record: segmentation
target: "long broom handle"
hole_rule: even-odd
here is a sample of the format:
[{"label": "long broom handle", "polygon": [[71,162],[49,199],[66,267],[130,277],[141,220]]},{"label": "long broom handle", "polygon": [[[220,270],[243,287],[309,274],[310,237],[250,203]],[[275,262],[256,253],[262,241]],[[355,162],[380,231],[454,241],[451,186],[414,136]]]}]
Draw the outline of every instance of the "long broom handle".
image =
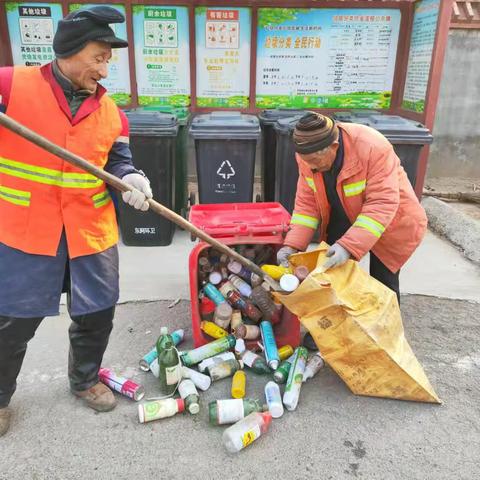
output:
[{"label": "long broom handle", "polygon": [[[132,191],[135,189],[125,182],[95,165],[93,165],[83,158],[55,144],[39,134],[24,126],[4,113],[0,112],[0,124],[11,131],[28,140],[43,149],[82,169],[122,192]],[[176,224],[212,246],[223,253],[234,259],[269,283],[272,288],[278,289],[278,285],[254,263],[226,245],[220,242],[192,224],[176,213],[153,199],[147,199],[151,210]]]}]

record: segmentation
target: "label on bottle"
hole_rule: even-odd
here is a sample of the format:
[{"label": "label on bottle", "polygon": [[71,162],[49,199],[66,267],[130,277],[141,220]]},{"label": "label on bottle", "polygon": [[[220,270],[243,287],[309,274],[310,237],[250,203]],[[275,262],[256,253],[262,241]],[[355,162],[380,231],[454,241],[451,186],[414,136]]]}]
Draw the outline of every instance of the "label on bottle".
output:
[{"label": "label on bottle", "polygon": [[172,399],[168,399],[166,400],[152,401],[144,404],[141,408],[143,409],[144,417],[144,421],[147,422],[171,416],[175,413],[175,408],[170,400]]},{"label": "label on bottle", "polygon": [[242,399],[234,399],[228,400],[217,401],[217,406],[218,424],[226,424],[235,423],[240,420],[244,418],[244,408]]},{"label": "label on bottle", "polygon": [[182,372],[180,363],[176,365],[171,367],[166,367],[165,372],[166,370],[166,384],[169,385],[175,385],[181,380],[182,376]]},{"label": "label on bottle", "polygon": [[255,361],[258,357],[258,355],[248,350],[246,350],[244,354],[242,356],[242,360],[244,363],[246,365],[251,368],[252,368],[253,365]]},{"label": "label on bottle", "polygon": [[250,430],[249,430],[242,435],[242,441],[243,447],[247,447],[249,445],[258,438],[261,434],[260,426],[256,425],[258,426],[256,426]]},{"label": "label on bottle", "polygon": [[198,395],[198,393],[193,382],[190,380],[184,380],[179,384],[178,391],[182,399],[186,399],[189,395]]}]

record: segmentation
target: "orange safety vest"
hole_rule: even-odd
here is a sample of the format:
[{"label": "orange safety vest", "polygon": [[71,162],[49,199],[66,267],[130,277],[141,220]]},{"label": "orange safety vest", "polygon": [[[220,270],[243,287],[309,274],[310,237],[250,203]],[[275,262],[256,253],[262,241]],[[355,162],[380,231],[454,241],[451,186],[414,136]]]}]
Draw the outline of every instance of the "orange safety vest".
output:
[{"label": "orange safety vest", "polygon": [[[4,128],[0,128],[0,242],[27,253],[55,256],[62,232],[65,230],[70,258],[102,252],[118,242],[118,230],[113,202],[104,182],[59,158]],[[113,101],[105,95],[99,100],[100,107],[78,123],[73,126],[58,104],[50,85],[43,77],[39,67],[15,67],[7,113],[12,118],[58,145],[84,158],[94,165],[103,168],[108,160],[108,154],[115,140],[121,133],[121,119],[117,108]]]}]

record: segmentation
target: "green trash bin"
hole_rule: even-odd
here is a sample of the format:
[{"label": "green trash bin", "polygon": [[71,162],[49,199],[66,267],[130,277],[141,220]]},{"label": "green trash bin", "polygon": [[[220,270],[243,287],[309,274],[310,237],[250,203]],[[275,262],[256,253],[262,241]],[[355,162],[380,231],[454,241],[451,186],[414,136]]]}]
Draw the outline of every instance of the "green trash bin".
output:
[{"label": "green trash bin", "polygon": [[177,118],[178,132],[176,143],[175,178],[174,211],[178,214],[186,218],[188,197],[187,176],[188,146],[188,127],[191,115],[188,108],[159,105],[150,105],[143,108],[146,111],[156,111],[173,115]]}]

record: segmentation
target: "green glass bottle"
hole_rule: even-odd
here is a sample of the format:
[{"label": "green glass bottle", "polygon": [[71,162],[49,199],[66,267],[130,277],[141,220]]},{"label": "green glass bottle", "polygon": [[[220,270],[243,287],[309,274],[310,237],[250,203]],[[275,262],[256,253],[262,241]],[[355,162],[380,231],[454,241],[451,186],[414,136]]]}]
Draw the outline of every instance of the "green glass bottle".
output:
[{"label": "green glass bottle", "polygon": [[157,356],[159,355],[162,350],[164,350],[166,342],[170,342],[174,343],[173,340],[172,336],[168,334],[168,330],[167,327],[162,327],[160,331],[160,335],[158,339],[156,344]]},{"label": "green glass bottle", "polygon": [[219,425],[235,423],[253,412],[260,412],[268,410],[268,406],[262,405],[259,401],[254,399],[245,398],[243,399],[229,399],[213,401],[209,403],[209,422],[213,425]]},{"label": "green glass bottle", "polygon": [[172,339],[170,335],[164,334],[159,339],[157,343],[159,371],[159,385],[161,393],[165,395],[172,395],[175,391],[182,378],[182,369],[179,356]]},{"label": "green glass bottle", "polygon": [[274,377],[274,381],[279,384],[285,384],[287,381],[294,355],[292,355],[292,356],[282,362],[279,366],[274,372],[273,377]]},{"label": "green glass bottle", "polygon": [[240,354],[240,358],[246,366],[254,372],[258,374],[270,374],[272,371],[266,362],[262,357],[251,351],[247,350]]}]

